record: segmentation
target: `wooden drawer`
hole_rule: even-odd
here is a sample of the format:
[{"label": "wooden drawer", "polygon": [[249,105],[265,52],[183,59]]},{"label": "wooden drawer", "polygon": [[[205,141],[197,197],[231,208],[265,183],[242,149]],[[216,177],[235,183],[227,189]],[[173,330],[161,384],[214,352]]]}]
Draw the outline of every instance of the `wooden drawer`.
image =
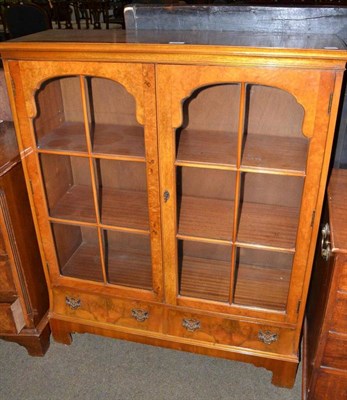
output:
[{"label": "wooden drawer", "polygon": [[182,312],[174,310],[168,310],[167,323],[167,333],[174,336],[183,337],[195,340],[234,346],[244,348],[289,355],[293,355],[294,330],[280,328],[269,325],[264,325],[214,317],[192,313]]},{"label": "wooden drawer", "polygon": [[312,389],[309,399],[316,400],[343,400],[347,398],[347,376],[343,376],[335,374],[320,370],[317,375],[316,383]]},{"label": "wooden drawer", "polygon": [[91,321],[96,321],[104,323],[110,323],[119,326],[144,330],[148,330],[158,332],[162,331],[163,310],[161,306],[146,303],[141,301],[116,299],[111,297],[87,294],[71,290],[62,291],[60,290],[54,290],[54,304],[53,311],[58,314],[84,319]]},{"label": "wooden drawer", "polygon": [[104,297],[100,296],[81,293],[73,290],[62,291],[54,290],[53,305],[53,312],[59,314],[94,321],[105,322],[107,318],[106,302]]},{"label": "wooden drawer", "polygon": [[335,335],[329,335],[324,351],[323,362],[322,360],[322,365],[333,368],[342,369],[347,371],[347,339],[343,339]]},{"label": "wooden drawer", "polygon": [[336,298],[336,302],[334,308],[334,309],[331,326],[330,330],[340,333],[346,334],[347,332],[347,294],[338,293]]},{"label": "wooden drawer", "polygon": [[15,300],[14,297],[16,294],[16,290],[13,279],[12,274],[10,261],[7,256],[0,255],[0,302],[12,302]]},{"label": "wooden drawer", "polygon": [[342,257],[343,264],[341,269],[341,273],[339,279],[338,286],[339,290],[341,290],[347,292],[347,256],[344,255],[343,259]]},{"label": "wooden drawer", "polygon": [[106,301],[108,312],[107,322],[122,326],[158,332],[162,332],[163,310],[161,306],[140,302],[142,301],[123,300],[107,298]]},{"label": "wooden drawer", "polygon": [[7,256],[7,252],[4,239],[1,229],[0,227],[0,256]]},{"label": "wooden drawer", "polygon": [[0,334],[17,334],[22,330],[25,325],[24,317],[23,314],[19,299],[18,299],[11,304],[3,303],[0,304]]}]

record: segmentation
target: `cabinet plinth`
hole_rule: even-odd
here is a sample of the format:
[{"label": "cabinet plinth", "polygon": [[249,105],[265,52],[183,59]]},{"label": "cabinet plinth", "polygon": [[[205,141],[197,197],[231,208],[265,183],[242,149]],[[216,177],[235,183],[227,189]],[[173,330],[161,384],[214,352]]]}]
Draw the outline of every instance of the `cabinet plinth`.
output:
[{"label": "cabinet plinth", "polygon": [[177,45],[177,31],[167,44],[160,42],[156,33],[147,30],[143,35],[115,32],[111,40],[108,32],[98,32],[96,41],[84,33],[47,32],[0,46],[4,59],[28,184],[31,188],[32,209],[47,268],[46,272],[51,297],[50,320],[53,336],[58,342],[71,343],[71,332],[87,332],[253,363],[273,371],[273,384],[289,387],[294,383],[298,361],[298,347],[331,150],[343,74],[347,56],[345,48],[337,46],[336,38],[331,38],[330,50],[319,38],[307,38],[294,48],[276,42],[279,38],[272,38],[274,48],[268,46],[269,37],[259,36],[254,47],[251,36],[242,35],[245,46],[239,46],[238,37],[208,32],[195,43]]}]

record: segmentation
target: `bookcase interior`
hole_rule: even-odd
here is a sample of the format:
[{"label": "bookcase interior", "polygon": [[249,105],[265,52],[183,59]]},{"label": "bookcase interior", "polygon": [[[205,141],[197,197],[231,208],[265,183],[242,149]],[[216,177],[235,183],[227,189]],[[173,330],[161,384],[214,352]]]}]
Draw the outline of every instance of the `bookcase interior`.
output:
[{"label": "bookcase interior", "polygon": [[[183,123],[174,133],[176,145],[177,267],[179,295],[246,306],[285,310],[297,233],[309,141],[302,133],[304,109],[292,95],[281,89],[247,83],[231,82],[197,88],[182,104]],[[152,289],[152,277],[144,129],[136,120],[136,101],[123,86],[113,80],[88,76],[55,77],[42,84],[36,95],[37,114],[33,122],[43,180],[61,274],[76,278],[147,289]]]}]

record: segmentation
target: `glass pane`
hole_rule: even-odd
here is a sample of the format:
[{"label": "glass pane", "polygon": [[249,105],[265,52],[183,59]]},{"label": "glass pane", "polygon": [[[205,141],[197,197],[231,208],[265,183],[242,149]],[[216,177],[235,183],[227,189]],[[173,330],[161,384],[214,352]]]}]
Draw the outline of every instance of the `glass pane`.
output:
[{"label": "glass pane", "polygon": [[282,90],[276,88],[257,85],[247,85],[247,90],[245,132],[242,159],[242,166],[248,167],[291,170],[304,172],[306,168],[306,162],[308,146],[308,139],[303,136],[302,129],[304,114],[304,109],[291,94]]},{"label": "glass pane", "polygon": [[296,241],[299,213],[303,188],[304,178],[276,175],[249,173],[241,173],[240,214],[237,240],[239,242],[277,247],[285,249],[294,249]]},{"label": "glass pane", "polygon": [[98,182],[100,217],[103,224],[121,227],[126,227],[147,230],[149,225],[146,177],[146,167],[145,163],[139,162],[129,162],[100,159],[95,160]]},{"label": "glass pane", "polygon": [[34,128],[38,148],[71,151],[87,151],[80,85],[79,77],[60,77],[44,82],[36,94],[36,99],[37,115],[34,121]]},{"label": "glass pane", "polygon": [[225,302],[229,302],[229,293],[231,266],[231,245],[221,245],[201,243],[192,241],[178,240],[178,247],[179,286],[179,294],[185,296]]},{"label": "glass pane", "polygon": [[52,228],[61,275],[77,278],[95,281],[101,281],[103,280],[99,246],[98,241],[98,237],[96,228],[85,227],[53,223]]},{"label": "glass pane", "polygon": [[240,92],[240,85],[230,84],[224,84],[201,88],[195,91],[185,102],[183,106],[183,125],[178,129],[176,134],[177,146],[177,161],[189,161],[201,163],[206,163],[230,165],[236,165],[238,116]]},{"label": "glass pane", "polygon": [[91,132],[93,148],[94,153],[96,153],[145,157],[144,134],[144,128],[136,121],[136,103],[134,97],[120,84],[112,80],[92,77],[88,77],[86,81],[88,89],[87,91],[89,96]]},{"label": "glass pane", "polygon": [[234,297],[234,303],[243,305],[252,306],[277,310],[285,310],[286,308],[293,258],[292,254],[241,248],[238,247],[236,261],[236,281]]},{"label": "glass pane", "polygon": [[104,233],[105,259],[105,263],[109,282],[114,284],[140,288],[145,289],[152,289],[152,275],[151,260],[150,241],[149,236],[132,234],[107,230]]},{"label": "glass pane", "polygon": [[232,240],[235,180],[235,173],[229,171],[184,167],[177,167],[177,201],[178,223],[178,230],[179,234],[197,237]]},{"label": "glass pane", "polygon": [[51,217],[80,221],[91,222],[96,221],[89,165],[88,158],[57,155],[51,154],[40,154],[40,158],[43,178],[49,212]]}]

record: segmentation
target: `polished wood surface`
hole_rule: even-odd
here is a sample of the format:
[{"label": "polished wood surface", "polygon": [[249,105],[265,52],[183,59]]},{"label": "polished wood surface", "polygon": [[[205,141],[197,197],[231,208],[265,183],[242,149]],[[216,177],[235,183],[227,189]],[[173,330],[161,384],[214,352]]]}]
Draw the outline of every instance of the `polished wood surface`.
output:
[{"label": "polished wood surface", "polygon": [[232,35],[193,33],[188,44],[164,42],[168,39],[188,38],[188,34],[164,32],[162,37],[152,32],[110,33],[72,33],[69,42],[66,34],[47,33],[1,45],[23,162],[50,292],[50,320],[54,338],[61,343],[71,343],[71,332],[89,332],[250,362],[273,371],[273,383],[289,387],[293,385],[297,366],[300,335],[332,144],[346,54],[336,38],[307,38],[295,45],[283,36],[273,38],[269,49],[269,36]]},{"label": "polished wood surface", "polygon": [[[334,169],[331,175],[327,192],[326,205],[326,212],[322,222],[322,228],[328,222],[330,226],[330,232],[325,239],[320,235],[317,247],[315,265],[308,303],[305,339],[303,393],[304,398],[308,400],[344,399],[347,394],[347,283],[345,279],[347,266],[346,247],[346,241],[340,241],[346,239],[346,200],[347,170]],[[330,252],[328,261],[323,259],[321,252],[327,245],[330,241]]]},{"label": "polished wood surface", "polygon": [[313,50],[330,48],[333,54],[337,56],[342,54],[337,50],[345,50],[344,42],[335,35],[289,35],[285,33],[264,33],[236,32],[200,31],[161,31],[161,35],[157,35],[156,30],[137,30],[123,31],[119,30],[109,31],[96,31],[90,32],[78,31],[51,30],[12,40],[10,47],[5,43],[1,44],[2,48],[23,48],[28,47],[24,43],[36,43],[38,48],[45,47],[48,49],[54,47],[54,43],[65,42],[68,47],[72,47],[74,43],[87,43],[89,46],[93,44],[116,43],[169,44],[176,51],[176,46],[184,43],[188,45],[192,44],[232,46],[240,46],[254,48],[282,48],[285,54],[288,48]]}]

